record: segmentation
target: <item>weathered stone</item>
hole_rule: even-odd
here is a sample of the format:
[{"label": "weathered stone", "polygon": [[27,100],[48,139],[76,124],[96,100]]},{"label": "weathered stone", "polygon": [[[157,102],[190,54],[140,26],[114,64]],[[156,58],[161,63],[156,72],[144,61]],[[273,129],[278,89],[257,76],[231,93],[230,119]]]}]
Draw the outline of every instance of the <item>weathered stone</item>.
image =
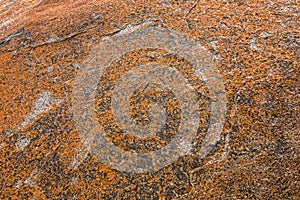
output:
[{"label": "weathered stone", "polygon": [[[176,1],[166,0],[144,1],[137,0],[67,1],[17,1],[1,0],[0,5],[0,186],[0,199],[297,199],[300,195],[299,102],[300,56],[299,2],[295,1]],[[160,149],[166,150],[165,154],[146,154]],[[134,158],[142,162],[136,164]]]}]

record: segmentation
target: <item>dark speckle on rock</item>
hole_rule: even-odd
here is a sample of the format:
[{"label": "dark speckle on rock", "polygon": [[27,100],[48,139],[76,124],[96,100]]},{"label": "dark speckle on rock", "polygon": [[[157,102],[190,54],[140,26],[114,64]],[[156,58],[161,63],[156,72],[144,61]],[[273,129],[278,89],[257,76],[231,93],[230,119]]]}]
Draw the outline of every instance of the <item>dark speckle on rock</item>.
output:
[{"label": "dark speckle on rock", "polygon": [[[295,0],[287,1],[276,0],[267,2],[262,0],[252,1],[185,1],[157,0],[150,1],[134,0],[113,0],[92,1],[88,0],[62,1],[24,1],[0,0],[0,199],[181,199],[300,199],[300,136],[300,102],[299,98],[300,56],[299,2]],[[113,168],[105,163],[112,161],[125,166],[135,161],[126,159],[130,153],[148,155],[168,146],[176,137],[181,130],[186,130],[188,126],[196,126],[195,137],[189,145],[183,137],[180,144],[189,149],[188,153],[182,155],[169,164],[152,172],[134,173]],[[206,137],[210,126],[216,126],[219,119],[213,118],[212,106],[217,105],[207,80],[215,79],[215,73],[207,73],[209,66],[214,66],[220,74],[224,87],[224,91],[216,84],[213,89],[226,96],[226,110],[223,125],[217,138]],[[192,61],[182,56],[188,47],[172,49],[176,42],[175,32],[186,36],[185,40],[192,40],[194,52],[185,56],[189,57],[202,51],[211,57],[211,62],[202,61],[200,72]],[[139,38],[132,42],[127,36],[137,34],[150,27],[169,29],[168,36],[175,38],[169,45],[169,49],[153,48],[158,44],[162,44],[166,37],[154,41],[149,37]],[[104,152],[103,138],[118,149],[110,153],[118,155],[117,150],[126,152],[115,159],[109,155],[100,160],[95,154],[95,146]],[[115,95],[114,91],[126,76],[132,78],[132,84],[140,84],[127,98],[126,89],[120,90],[122,95]],[[87,100],[93,102],[92,107],[82,111],[83,126],[78,126],[74,112],[79,107],[73,102]],[[113,97],[128,102],[119,106],[120,110],[128,104],[128,115],[117,120]],[[178,83],[178,73],[189,83],[187,88],[196,92],[186,94],[188,101],[183,103],[176,89],[186,92],[183,81]],[[80,73],[84,74],[81,78],[85,83],[95,85],[94,92],[76,85]],[[107,59],[111,53],[117,57],[107,67],[97,61]],[[168,66],[165,71],[145,70],[148,65]],[[192,103],[196,98],[197,120],[193,120]],[[97,63],[102,71],[83,71]],[[161,157],[154,162],[162,163],[173,156],[171,147],[169,157]],[[145,71],[152,76],[150,83],[144,84]],[[80,131],[97,130],[86,137],[82,137]],[[103,43],[116,45],[111,49],[100,49]],[[136,50],[127,52],[120,51],[132,45],[136,45]],[[139,48],[140,43],[147,44],[151,42],[156,43],[148,48]],[[191,111],[188,122],[184,122],[186,110]],[[139,163],[141,168],[146,165],[156,166],[145,158],[149,163]],[[121,44],[113,43],[122,37],[126,42]],[[100,77],[97,84],[93,82],[93,76]],[[90,127],[91,122],[99,123],[97,127]],[[103,136],[91,135],[100,130]],[[213,144],[205,144],[209,140],[217,141]],[[75,96],[82,91],[86,96]],[[203,157],[199,156],[201,152],[208,152]],[[145,137],[141,130],[148,130]],[[132,75],[133,69],[141,69]],[[142,133],[131,133],[136,129]]]}]

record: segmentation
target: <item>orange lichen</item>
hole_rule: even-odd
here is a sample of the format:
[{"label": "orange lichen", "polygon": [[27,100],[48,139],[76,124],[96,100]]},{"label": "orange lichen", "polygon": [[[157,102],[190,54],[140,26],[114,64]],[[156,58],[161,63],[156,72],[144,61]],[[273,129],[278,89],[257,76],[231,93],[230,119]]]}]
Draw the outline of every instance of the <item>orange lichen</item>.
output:
[{"label": "orange lichen", "polygon": [[[296,199],[299,195],[299,120],[300,116],[299,99],[299,6],[297,1],[200,1],[196,4],[192,1],[110,1],[43,1],[29,5],[22,1],[16,2],[14,8],[9,0],[0,1],[0,40],[0,199],[73,199],[200,199],[204,198],[239,199]],[[82,63],[93,48],[99,45],[104,37],[109,37],[131,26],[140,25],[150,19],[153,26],[162,26],[185,34],[190,38],[199,41],[213,56],[224,81],[228,101],[227,106],[226,121],[220,141],[209,155],[200,161],[196,155],[204,138],[209,120],[209,94],[203,80],[192,74],[193,68],[189,63],[175,55],[169,56],[165,50],[142,50],[126,54],[103,73],[102,85],[116,84],[123,74],[131,68],[143,63],[157,63],[174,66],[192,85],[194,89],[202,93],[204,100],[199,107],[203,109],[198,134],[194,141],[193,153],[179,159],[174,163],[152,174],[126,174],[109,168],[85,149],[72,120],[71,102],[74,79]],[[159,86],[151,85],[140,101],[137,96],[132,96],[131,110],[138,123],[147,123],[147,112],[146,108],[163,96],[172,97],[172,91],[166,89],[161,92],[155,92]],[[21,126],[25,116],[30,113],[36,100],[44,91],[49,91],[51,98],[62,100],[46,112],[38,114],[27,126]],[[121,131],[107,137],[121,148],[130,148],[137,139],[132,136],[127,136],[127,144]],[[117,125],[113,120],[112,113],[109,109],[102,113],[98,113],[98,122],[104,122],[104,127],[111,123],[117,130]],[[181,117],[177,100],[166,101],[166,107],[170,113],[176,113],[176,119]],[[97,96],[95,108],[101,108],[100,104],[107,100],[111,91],[105,90]],[[30,143],[21,151],[15,145],[21,137],[30,137]],[[158,137],[149,145],[161,147],[167,144],[168,139],[158,142]],[[169,137],[176,134],[176,130],[171,129]],[[139,152],[146,152],[150,149],[141,148]],[[71,165],[76,161],[79,165]],[[136,115],[136,110],[141,112]]]}]

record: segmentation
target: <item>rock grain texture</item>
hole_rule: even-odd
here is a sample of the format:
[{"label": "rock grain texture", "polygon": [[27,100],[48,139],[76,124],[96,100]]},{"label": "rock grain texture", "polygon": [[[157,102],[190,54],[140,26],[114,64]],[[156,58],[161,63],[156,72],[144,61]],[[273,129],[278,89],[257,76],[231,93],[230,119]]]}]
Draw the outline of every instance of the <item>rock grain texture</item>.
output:
[{"label": "rock grain texture", "polygon": [[[20,1],[0,0],[0,199],[179,199],[299,199],[300,195],[300,90],[300,3],[296,0],[285,1],[275,0],[271,1],[219,0],[215,1],[163,0],[104,0],[98,1],[80,0],[70,1],[44,0]],[[118,126],[123,119],[118,120],[113,113],[112,97],[119,98],[113,91],[120,80],[136,79],[127,72],[150,63],[162,66],[171,66],[187,80],[201,101],[196,136],[189,147],[189,153],[180,157],[173,162],[153,172],[139,173],[124,172],[109,166],[90,149],[101,151],[101,146],[95,147],[81,137],[80,130],[94,128],[88,123],[79,127],[74,116],[74,94],[77,77],[91,57],[98,46],[135,31],[145,30],[149,27],[158,27],[174,31],[201,45],[219,72],[223,82],[226,95],[226,112],[222,129],[215,145],[204,147],[211,151],[201,158],[202,145],[209,126],[217,122],[211,119],[212,112],[209,108],[214,102],[205,79],[193,75],[195,68],[192,63],[178,54],[170,53],[168,49],[142,48],[127,52],[104,69],[95,90],[94,100],[96,121],[100,124],[106,139],[118,148],[128,152],[147,153],[164,147],[177,135],[179,128],[188,128],[179,123],[183,118],[185,108],[174,91],[163,84],[152,83],[135,89],[127,102],[134,124],[145,127],[152,123],[158,115],[164,116],[165,125],[157,119],[157,126],[164,126],[163,130],[147,140],[137,134],[133,136]],[[164,76],[168,78],[174,71],[169,71]],[[117,56],[118,48],[110,51]],[[158,127],[150,125],[149,132]],[[90,92],[78,87],[78,91]],[[208,79],[216,74],[208,74]],[[182,84],[178,84],[175,88],[181,88]]]}]

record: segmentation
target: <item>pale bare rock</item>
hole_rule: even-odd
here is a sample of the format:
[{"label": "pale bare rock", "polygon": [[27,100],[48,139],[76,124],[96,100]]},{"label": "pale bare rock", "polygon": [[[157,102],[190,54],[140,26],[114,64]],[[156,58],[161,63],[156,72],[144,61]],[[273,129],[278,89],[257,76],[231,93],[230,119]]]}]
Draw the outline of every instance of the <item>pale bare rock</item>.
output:
[{"label": "pale bare rock", "polygon": [[31,111],[31,112],[27,114],[24,118],[24,120],[21,124],[22,128],[23,127],[29,124],[32,120],[36,119],[37,116],[50,110],[52,107],[61,103],[61,100],[53,98],[51,96],[49,91],[44,91],[46,92],[41,93],[39,98],[35,100],[34,107]]}]

